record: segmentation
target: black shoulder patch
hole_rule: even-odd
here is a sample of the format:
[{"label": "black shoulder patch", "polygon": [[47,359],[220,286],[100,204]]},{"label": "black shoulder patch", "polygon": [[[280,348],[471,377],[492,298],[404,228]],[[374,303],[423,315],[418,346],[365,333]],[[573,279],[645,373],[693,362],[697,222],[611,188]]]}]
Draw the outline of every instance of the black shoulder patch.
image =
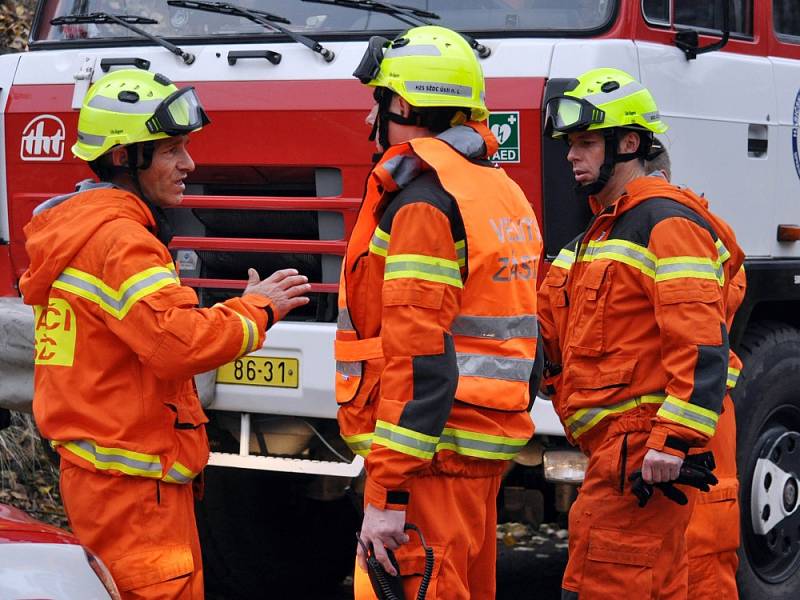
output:
[{"label": "black shoulder patch", "polygon": [[706,220],[690,208],[674,200],[665,198],[651,198],[622,214],[619,219],[615,222],[609,235],[609,239],[621,239],[646,247],[649,243],[649,239],[653,228],[660,222],[670,218],[685,218],[708,231],[715,243],[718,238],[717,234]]},{"label": "black shoulder patch", "polygon": [[454,241],[463,240],[466,236],[462,218],[456,200],[446,192],[436,176],[434,172],[426,172],[416,178],[402,190],[396,194],[387,207],[380,221],[379,227],[385,232],[391,234],[392,221],[397,212],[404,206],[420,202],[428,204],[435,207],[447,216],[451,224],[451,230]]}]

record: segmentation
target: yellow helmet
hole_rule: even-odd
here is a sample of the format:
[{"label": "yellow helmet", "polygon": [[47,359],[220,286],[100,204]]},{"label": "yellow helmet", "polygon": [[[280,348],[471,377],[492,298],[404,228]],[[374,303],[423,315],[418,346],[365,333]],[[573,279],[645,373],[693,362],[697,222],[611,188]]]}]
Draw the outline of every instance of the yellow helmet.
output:
[{"label": "yellow helmet", "polygon": [[546,105],[546,133],[555,137],[560,137],[575,131],[587,131],[614,128],[626,128],[637,129],[659,134],[667,131],[668,127],[662,122],[658,108],[650,92],[626,72],[611,68],[598,68],[584,73],[574,80],[572,87],[561,96],[551,98]]},{"label": "yellow helmet", "polygon": [[366,52],[353,75],[366,85],[387,88],[406,100],[412,106],[421,108],[436,107],[461,107],[470,109],[470,119],[478,121],[485,120],[489,114],[485,101],[485,85],[482,70],[476,56],[469,43],[458,32],[439,26],[423,26],[410,29],[393,41],[377,36],[371,38]]},{"label": "yellow helmet", "polygon": [[77,141],[72,147],[73,154],[82,160],[93,161],[116,146],[145,142],[188,133],[202,128],[209,120],[199,101],[193,87],[179,88],[162,75],[138,69],[123,69],[106,74],[92,86],[84,99],[79,116]]}]

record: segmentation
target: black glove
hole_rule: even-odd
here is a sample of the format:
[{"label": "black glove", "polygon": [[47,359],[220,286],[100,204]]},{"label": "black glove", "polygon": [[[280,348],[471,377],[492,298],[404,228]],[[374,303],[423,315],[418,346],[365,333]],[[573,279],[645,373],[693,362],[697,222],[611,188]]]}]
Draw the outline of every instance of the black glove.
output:
[{"label": "black glove", "polygon": [[711,486],[718,484],[718,480],[712,471],[716,467],[712,451],[708,451],[700,454],[688,455],[684,460],[677,477],[674,481],[651,484],[644,481],[640,470],[635,471],[629,476],[632,492],[637,496],[640,507],[644,507],[652,496],[654,492],[654,487],[659,488],[666,497],[679,505],[686,505],[689,501],[684,492],[677,488],[675,484],[689,485],[707,493]]}]

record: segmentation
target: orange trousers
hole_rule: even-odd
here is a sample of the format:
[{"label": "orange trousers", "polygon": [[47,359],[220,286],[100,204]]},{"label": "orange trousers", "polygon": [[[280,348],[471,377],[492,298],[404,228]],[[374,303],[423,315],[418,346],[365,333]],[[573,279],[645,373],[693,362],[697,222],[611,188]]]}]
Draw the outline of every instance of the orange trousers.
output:
[{"label": "orange trousers", "polygon": [[62,459],[60,485],[63,501],[72,530],[79,540],[101,558],[112,574],[124,600],[200,600],[204,599],[202,563],[199,540],[194,519],[194,499],[192,486],[166,483],[144,478],[110,475],[89,471]]},{"label": "orange trousers", "polygon": [[[411,499],[406,515],[406,522],[416,524],[425,536],[427,544],[433,548],[435,559],[433,573],[426,600],[467,600],[495,598],[496,550],[496,500],[502,476],[470,478],[438,475],[414,478],[410,487]],[[409,531],[410,541],[399,548],[395,553],[403,579],[406,599],[416,599],[424,567],[424,551],[416,533]],[[376,600],[367,574],[356,565],[354,577],[354,600]]]},{"label": "orange trousers", "polygon": [[736,581],[736,572],[738,565],[737,549],[739,545],[740,529],[736,456],[736,427],[734,406],[729,396],[726,396],[715,434],[705,449],[713,451],[717,466],[715,473],[720,482],[709,492],[699,494],[686,534],[689,565],[689,597],[693,600],[736,600],[738,596]]},{"label": "orange trousers", "polygon": [[562,599],[577,598],[581,600],[607,600],[611,598],[647,598],[653,600],[687,600],[688,572],[685,531],[692,512],[695,494],[691,488],[682,487],[689,498],[689,503],[683,507],[669,500],[657,489],[645,508],[640,508],[627,479],[631,472],[640,468],[647,450],[645,446],[651,427],[651,412],[644,408],[637,408],[618,417],[603,430],[588,433],[593,437],[581,441],[589,457],[586,476],[569,514],[569,558],[562,584]]}]

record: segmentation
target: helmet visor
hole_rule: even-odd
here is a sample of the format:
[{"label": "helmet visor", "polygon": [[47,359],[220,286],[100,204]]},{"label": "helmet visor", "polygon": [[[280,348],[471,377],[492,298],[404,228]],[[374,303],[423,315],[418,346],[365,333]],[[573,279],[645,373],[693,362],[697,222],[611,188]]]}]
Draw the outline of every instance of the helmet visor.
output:
[{"label": "helmet visor", "polygon": [[199,100],[193,87],[187,87],[176,91],[166,98],[156,109],[152,117],[146,123],[148,130],[152,133],[164,133],[168,135],[181,135],[199,129],[210,122]]},{"label": "helmet visor", "polygon": [[551,135],[568,133],[588,129],[590,125],[603,123],[605,118],[605,112],[583,99],[565,96],[561,96],[550,99],[547,103],[545,120],[547,133]]},{"label": "helmet visor", "polygon": [[376,78],[380,71],[380,67],[384,57],[384,50],[391,42],[386,38],[379,36],[372,36],[369,41],[368,46],[359,64],[353,73],[353,76],[359,79],[362,84],[367,84]]}]

